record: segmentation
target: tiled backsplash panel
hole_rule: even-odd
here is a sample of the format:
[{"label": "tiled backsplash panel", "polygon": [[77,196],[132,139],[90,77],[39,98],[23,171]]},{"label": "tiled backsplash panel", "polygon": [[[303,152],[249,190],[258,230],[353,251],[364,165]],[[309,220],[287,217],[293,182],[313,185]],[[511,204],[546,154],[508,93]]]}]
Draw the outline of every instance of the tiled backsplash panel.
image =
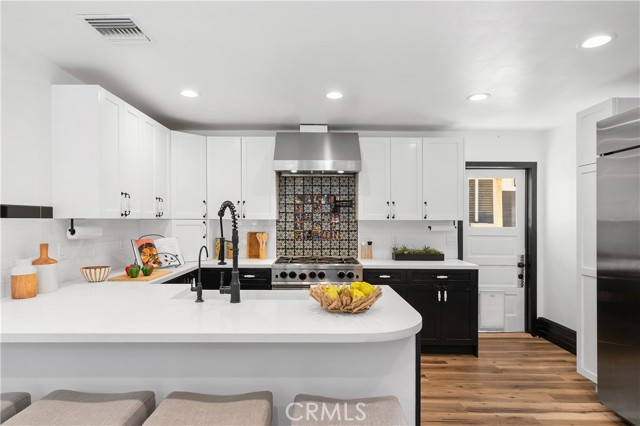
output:
[{"label": "tiled backsplash panel", "polygon": [[355,176],[299,176],[281,175],[279,182],[279,218],[276,225],[277,231],[276,251],[278,256],[287,255],[312,255],[357,256],[358,236],[356,181]]}]

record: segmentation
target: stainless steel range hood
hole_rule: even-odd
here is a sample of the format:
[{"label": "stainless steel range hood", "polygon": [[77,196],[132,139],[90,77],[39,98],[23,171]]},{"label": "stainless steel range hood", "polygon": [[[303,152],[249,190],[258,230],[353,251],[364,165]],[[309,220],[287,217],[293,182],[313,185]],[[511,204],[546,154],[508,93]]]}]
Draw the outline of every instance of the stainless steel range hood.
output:
[{"label": "stainless steel range hood", "polygon": [[278,132],[276,136],[274,159],[274,170],[285,172],[314,173],[358,173],[361,169],[361,157],[358,133],[308,132]]}]

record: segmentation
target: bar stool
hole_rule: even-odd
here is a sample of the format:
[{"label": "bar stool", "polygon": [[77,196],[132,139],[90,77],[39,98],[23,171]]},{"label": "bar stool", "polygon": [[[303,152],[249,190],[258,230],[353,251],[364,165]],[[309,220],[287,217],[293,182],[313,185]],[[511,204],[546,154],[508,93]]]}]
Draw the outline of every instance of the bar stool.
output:
[{"label": "bar stool", "polygon": [[29,393],[21,392],[9,392],[0,394],[0,423],[4,422],[27,407],[31,404],[31,397]]},{"label": "bar stool", "polygon": [[294,426],[390,426],[408,425],[407,421],[399,402],[395,396],[389,396],[353,399],[339,399],[301,394],[295,397],[295,401],[287,413]]},{"label": "bar stool", "polygon": [[271,425],[273,397],[272,393],[268,391],[262,391],[236,395],[214,395],[186,392],[173,392],[164,399],[143,426],[207,426],[256,425],[267,426]]},{"label": "bar stool", "polygon": [[55,390],[11,418],[2,425],[17,425],[34,426],[39,425],[64,426],[140,426],[155,409],[155,394],[150,391],[143,391],[124,393],[90,393],[67,390]]}]

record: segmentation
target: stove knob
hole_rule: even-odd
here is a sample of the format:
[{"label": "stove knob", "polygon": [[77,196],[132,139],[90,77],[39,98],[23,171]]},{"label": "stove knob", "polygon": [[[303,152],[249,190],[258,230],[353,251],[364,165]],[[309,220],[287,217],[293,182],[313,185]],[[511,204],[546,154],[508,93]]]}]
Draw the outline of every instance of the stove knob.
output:
[{"label": "stove knob", "polygon": [[319,279],[324,279],[325,277],[325,272],[321,271],[320,270],[317,275]]},{"label": "stove knob", "polygon": [[281,279],[282,277],[283,279],[287,277],[288,275],[286,271],[282,271],[282,273],[281,271],[279,275]]},{"label": "stove knob", "polygon": [[346,276],[348,277],[346,278],[353,279],[354,277],[354,273],[350,271],[351,272],[347,272]]},{"label": "stove knob", "polygon": [[308,275],[310,279],[311,277],[312,279],[316,277],[316,273],[315,271],[311,271],[311,273],[310,271]]},{"label": "stove knob", "polygon": [[296,277],[296,272],[292,272],[294,271],[290,272],[289,271],[288,277],[292,279]]},{"label": "stove knob", "polygon": [[345,276],[345,272],[341,271],[339,273],[338,271],[337,277],[341,279],[343,279]]},{"label": "stove knob", "polygon": [[300,273],[299,275],[299,279],[303,280],[307,278],[307,275],[304,273]]}]

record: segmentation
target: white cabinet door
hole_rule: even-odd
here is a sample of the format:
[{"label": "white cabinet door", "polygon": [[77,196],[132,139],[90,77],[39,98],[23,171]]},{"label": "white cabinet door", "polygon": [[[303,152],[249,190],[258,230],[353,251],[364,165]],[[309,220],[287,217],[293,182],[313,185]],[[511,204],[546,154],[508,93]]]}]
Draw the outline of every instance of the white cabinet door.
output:
[{"label": "white cabinet door", "polygon": [[120,190],[124,195],[125,212],[124,217],[141,218],[141,206],[142,200],[140,188],[141,168],[141,158],[143,114],[132,106],[125,104],[124,108],[122,137],[120,143],[118,155],[119,159],[118,167],[119,171],[119,182]]},{"label": "white cabinet door", "polygon": [[[205,220],[199,219],[201,220],[172,220],[172,236],[177,238],[184,259],[188,262],[197,261],[200,249],[204,245],[209,246],[208,239],[207,224]],[[206,259],[203,252],[203,260]]]},{"label": "white cabinet door", "polygon": [[275,137],[242,137],[242,186],[241,217],[245,219],[276,219],[277,210],[276,187],[276,174],[273,168],[273,162],[275,142]]},{"label": "white cabinet door", "polygon": [[360,146],[362,162],[362,169],[358,176],[358,214],[359,220],[385,220],[390,219],[390,204],[391,200],[390,191],[390,181],[391,177],[389,155],[389,146],[390,142],[388,138],[360,138]]},{"label": "white cabinet door", "polygon": [[578,293],[577,359],[577,371],[594,382],[597,381],[597,246],[597,194],[596,163],[578,167],[577,188],[577,251],[578,269],[577,273]]},{"label": "white cabinet door", "polygon": [[156,192],[155,188],[156,184],[155,177],[155,149],[156,151],[155,141],[156,123],[148,117],[144,116],[142,122],[142,144],[139,157],[140,171],[141,203],[141,212],[140,217],[147,219],[156,217]]},{"label": "white cabinet door", "polygon": [[390,143],[390,166],[391,178],[390,182],[391,200],[391,220],[422,220],[422,140],[419,138],[391,138]]},{"label": "white cabinet door", "polygon": [[[239,137],[207,137],[207,167],[208,171],[207,178],[207,197],[210,219],[218,219],[217,214],[222,203],[228,200],[236,204],[236,208],[239,216],[241,211],[242,191],[242,139]],[[228,213],[224,218],[229,219]]]},{"label": "white cabinet door", "polygon": [[423,206],[423,213],[422,218],[428,220],[463,220],[464,164],[464,156],[463,141],[458,139],[433,138],[435,139],[423,139],[423,154],[422,158],[423,172]]},{"label": "white cabinet door", "polygon": [[154,217],[165,218],[170,218],[170,203],[171,199],[170,192],[170,170],[171,148],[171,134],[170,130],[156,122],[155,131],[154,168],[154,177],[155,189],[154,200],[156,203]]},{"label": "white cabinet door", "polygon": [[207,207],[206,198],[206,138],[202,136],[171,131],[171,200],[172,218],[179,219],[202,219],[206,218]]},{"label": "white cabinet door", "polygon": [[[100,163],[99,177],[100,205],[99,211],[95,215],[101,218],[120,218],[123,212],[124,204],[119,182],[119,152],[121,144],[124,102],[104,89],[99,89],[99,118],[96,124],[99,128],[99,141]],[[73,206],[69,205],[69,217],[73,217]],[[75,161],[86,159],[73,158]],[[88,109],[89,105],[82,106]],[[94,216],[92,213],[89,217]],[[88,217],[84,215],[80,217]]]}]

